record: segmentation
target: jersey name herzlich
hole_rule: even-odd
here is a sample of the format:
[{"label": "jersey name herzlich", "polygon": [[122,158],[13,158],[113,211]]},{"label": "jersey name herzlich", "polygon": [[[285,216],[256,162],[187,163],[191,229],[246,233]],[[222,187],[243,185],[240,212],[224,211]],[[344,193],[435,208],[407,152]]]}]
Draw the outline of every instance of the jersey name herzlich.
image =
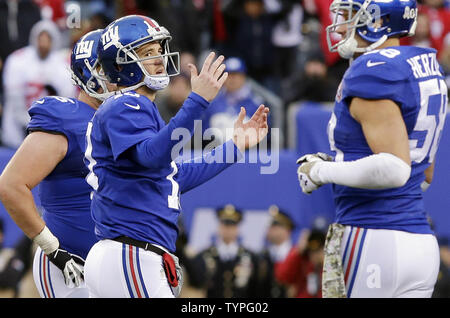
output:
[{"label": "jersey name herzlich", "polygon": [[436,50],[416,47],[398,46],[375,51],[364,54],[355,59],[345,74],[337,93],[334,111],[328,125],[328,133],[331,150],[335,152],[335,161],[350,161],[362,158],[373,154],[366,141],[360,124],[350,116],[349,106],[353,96],[368,99],[388,99],[394,101],[399,107],[408,132],[411,161],[411,174],[409,180],[403,187],[379,190],[360,189],[338,185],[333,185],[336,208],[336,222],[343,224],[368,228],[393,229],[416,233],[432,233],[429,225],[420,186],[425,177],[424,170],[434,161],[445,119],[447,104],[447,88],[444,81],[442,69],[436,61]]}]

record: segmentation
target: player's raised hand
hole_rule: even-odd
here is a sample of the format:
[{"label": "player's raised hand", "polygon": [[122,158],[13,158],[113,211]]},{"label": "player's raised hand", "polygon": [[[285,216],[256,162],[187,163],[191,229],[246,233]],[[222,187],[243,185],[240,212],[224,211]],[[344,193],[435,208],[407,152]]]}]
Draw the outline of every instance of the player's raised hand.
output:
[{"label": "player's raised hand", "polygon": [[259,107],[250,119],[250,120],[244,123],[244,120],[246,116],[246,111],[244,107],[242,107],[237,120],[234,125],[233,141],[241,152],[256,145],[267,135],[268,131],[268,125],[267,121],[269,110],[270,109],[262,104]]},{"label": "player's raised hand", "polygon": [[221,64],[224,60],[224,56],[220,55],[217,59],[214,60],[215,54],[216,53],[212,52],[206,58],[201,70],[199,74],[196,67],[196,66],[192,64],[187,64],[191,72],[191,83],[192,91],[197,94],[201,96],[208,101],[212,101],[214,99],[226,80],[228,76],[227,72],[224,73],[225,68],[225,64]]}]

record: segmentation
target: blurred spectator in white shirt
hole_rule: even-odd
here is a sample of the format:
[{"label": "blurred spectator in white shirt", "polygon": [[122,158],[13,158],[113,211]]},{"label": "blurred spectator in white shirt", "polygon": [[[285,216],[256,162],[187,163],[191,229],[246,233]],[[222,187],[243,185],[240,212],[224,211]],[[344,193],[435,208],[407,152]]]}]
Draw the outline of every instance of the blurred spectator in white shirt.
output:
[{"label": "blurred spectator in white shirt", "polygon": [[60,50],[61,45],[60,33],[56,25],[51,20],[42,20],[34,25],[31,31],[29,45],[10,54],[5,62],[3,71],[4,89],[4,105],[2,121],[2,142],[5,147],[18,148],[25,136],[25,128],[29,121],[28,109],[33,102],[47,95],[58,95],[66,97],[75,97],[76,89],[71,80],[69,69],[69,54],[67,50]]}]

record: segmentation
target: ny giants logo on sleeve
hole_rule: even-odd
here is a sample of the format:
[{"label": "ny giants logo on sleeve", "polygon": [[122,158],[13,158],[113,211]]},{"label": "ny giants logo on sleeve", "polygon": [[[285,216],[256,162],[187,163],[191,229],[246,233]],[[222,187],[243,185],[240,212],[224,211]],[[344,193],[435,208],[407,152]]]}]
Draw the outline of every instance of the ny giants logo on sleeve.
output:
[{"label": "ny giants logo on sleeve", "polygon": [[78,59],[88,58],[91,57],[94,41],[92,40],[90,41],[82,41],[79,43],[78,43],[75,54],[76,54],[75,58]]}]

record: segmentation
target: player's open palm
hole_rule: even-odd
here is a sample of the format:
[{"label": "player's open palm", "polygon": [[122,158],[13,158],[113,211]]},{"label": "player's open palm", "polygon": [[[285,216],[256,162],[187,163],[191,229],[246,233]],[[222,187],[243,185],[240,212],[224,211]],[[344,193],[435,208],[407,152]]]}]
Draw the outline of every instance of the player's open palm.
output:
[{"label": "player's open palm", "polygon": [[233,141],[240,150],[243,151],[256,145],[262,140],[264,139],[268,132],[268,125],[267,121],[269,110],[269,108],[261,104],[253,115],[248,121],[244,122],[246,115],[246,111],[244,107],[242,107],[237,120],[234,125]]},{"label": "player's open palm", "polygon": [[214,99],[226,80],[228,76],[227,72],[224,73],[225,68],[225,64],[221,64],[224,60],[224,56],[220,56],[214,60],[215,54],[216,53],[212,52],[206,58],[201,70],[199,74],[196,67],[196,66],[192,64],[187,64],[191,72],[191,83],[192,91],[197,94],[201,96],[208,101],[212,101]]}]

